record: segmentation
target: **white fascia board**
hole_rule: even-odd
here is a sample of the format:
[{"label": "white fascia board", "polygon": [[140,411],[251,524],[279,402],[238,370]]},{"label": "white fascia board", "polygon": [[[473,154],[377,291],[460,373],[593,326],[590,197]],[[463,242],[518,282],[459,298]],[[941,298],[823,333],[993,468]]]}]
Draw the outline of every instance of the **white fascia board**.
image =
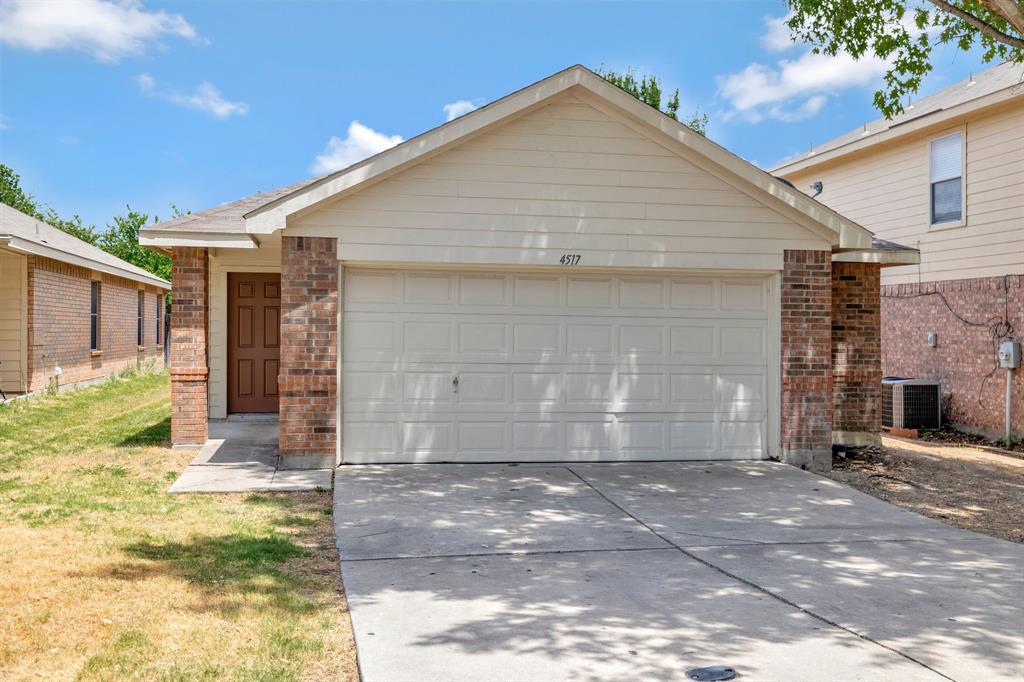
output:
[{"label": "white fascia board", "polygon": [[170,290],[172,284],[153,275],[144,275],[96,261],[24,239],[13,235],[0,235],[0,244],[18,252],[40,256],[120,277]]},{"label": "white fascia board", "polygon": [[579,67],[572,67],[524,89],[403,143],[287,196],[258,208],[246,215],[246,231],[255,234],[266,234],[286,228],[288,216],[299,214],[322,201],[339,199],[343,193],[372,179],[379,179],[400,170],[409,164],[442,151],[454,143],[465,141],[468,137],[498,122],[504,122],[544,105],[546,101],[580,83],[582,75],[590,73]]},{"label": "white fascia board", "polygon": [[371,180],[381,179],[445,149],[492,125],[529,112],[574,86],[581,86],[598,98],[609,102],[644,124],[664,134],[746,182],[764,198],[808,218],[808,225],[820,226],[830,233],[831,244],[841,248],[870,248],[872,233],[781,181],[637,99],[594,73],[580,66],[574,66],[451,122],[441,126],[293,193],[246,213],[246,232],[254,234],[267,234],[284,229],[290,216],[300,215],[320,203],[337,199]]},{"label": "white fascia board", "polygon": [[139,245],[156,248],[193,247],[202,248],[223,248],[254,249],[259,247],[258,242],[253,236],[242,233],[227,234],[223,233],[183,232],[166,232],[162,233],[149,231],[151,232],[139,232]]},{"label": "white fascia board", "polygon": [[833,244],[841,248],[870,248],[873,233],[778,179],[733,154],[727,150],[635,98],[603,79],[595,76],[580,83],[599,97],[619,107],[644,123],[675,140],[749,184],[761,193],[809,218],[814,222],[825,227],[834,234]]},{"label": "white fascia board", "polygon": [[916,250],[863,249],[838,252],[832,255],[832,262],[861,263],[875,263],[884,266],[915,265],[920,263],[920,252]]},{"label": "white fascia board", "polygon": [[938,109],[900,123],[894,126],[846,143],[826,151],[816,153],[812,151],[797,159],[772,168],[770,172],[782,175],[787,175],[808,170],[827,162],[861,151],[890,140],[935,127],[945,126],[952,120],[965,116],[989,107],[1000,105],[1016,97],[1023,97],[1018,86],[1010,87],[947,109]]}]

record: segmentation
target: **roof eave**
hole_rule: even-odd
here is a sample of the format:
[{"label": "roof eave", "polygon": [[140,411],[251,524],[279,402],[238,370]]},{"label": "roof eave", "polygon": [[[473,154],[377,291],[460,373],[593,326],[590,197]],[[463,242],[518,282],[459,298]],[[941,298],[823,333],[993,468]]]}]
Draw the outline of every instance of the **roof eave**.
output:
[{"label": "roof eave", "polygon": [[166,250],[185,247],[210,248],[256,249],[261,245],[256,236],[246,233],[234,232],[230,233],[214,232],[179,232],[175,231],[159,232],[150,230],[139,234],[139,244],[149,248]]},{"label": "roof eave", "polygon": [[878,264],[884,267],[907,265],[915,265],[920,263],[920,252],[915,249],[871,249],[856,249],[834,252],[832,256],[832,262]]},{"label": "roof eave", "polygon": [[833,160],[868,149],[886,141],[945,124],[956,118],[988,108],[998,106],[1017,97],[1024,97],[1024,92],[1019,85],[1013,85],[978,98],[944,109],[939,109],[862,138],[852,140],[835,148],[786,162],[769,169],[772,174],[786,175],[803,171]]},{"label": "roof eave", "polygon": [[366,160],[266,204],[245,214],[246,232],[254,234],[267,234],[287,228],[289,216],[299,215],[326,200],[336,200],[366,182],[388,176],[429,155],[436,154],[493,124],[527,113],[574,86],[578,86],[624,110],[631,116],[707,158],[784,207],[803,215],[822,230],[830,232],[833,245],[845,248],[868,248],[871,244],[871,232],[764,171],[743,160],[685,126],[637,99],[584,67],[577,65],[556,74]]},{"label": "roof eave", "polygon": [[166,290],[172,289],[170,283],[154,275],[144,275],[96,261],[91,259],[66,252],[13,235],[0,234],[0,245],[21,253],[40,256],[101,272],[159,287]]}]

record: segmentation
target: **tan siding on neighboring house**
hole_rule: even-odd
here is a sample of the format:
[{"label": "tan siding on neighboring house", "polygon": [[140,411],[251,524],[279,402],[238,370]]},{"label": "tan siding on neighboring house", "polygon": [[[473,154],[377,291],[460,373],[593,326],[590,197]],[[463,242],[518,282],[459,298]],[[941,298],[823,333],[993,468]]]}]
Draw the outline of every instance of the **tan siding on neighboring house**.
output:
[{"label": "tan siding on neighboring house", "polygon": [[26,296],[27,274],[26,256],[0,250],[0,387],[6,392],[21,392],[25,390],[27,367],[27,301]]},{"label": "tan siding on neighboring house", "polygon": [[[787,176],[800,190],[809,191],[808,184],[820,180],[825,184],[819,200],[876,233],[878,237],[921,249],[921,281],[962,279],[1024,273],[1024,106],[1019,98],[1012,105],[980,112],[948,127],[870,148],[863,153]],[[929,227],[929,141],[958,130],[965,131],[966,222],[962,227]],[[883,285],[918,281],[917,265],[883,269]]]},{"label": "tan siding on neighboring house", "polygon": [[581,254],[580,266],[755,269],[780,270],[785,249],[830,249],[827,241],[603,111],[569,94],[545,107],[471,139],[464,144],[290,222],[285,235],[338,237],[341,259],[368,262],[456,262],[537,266],[557,264],[564,253]]}]

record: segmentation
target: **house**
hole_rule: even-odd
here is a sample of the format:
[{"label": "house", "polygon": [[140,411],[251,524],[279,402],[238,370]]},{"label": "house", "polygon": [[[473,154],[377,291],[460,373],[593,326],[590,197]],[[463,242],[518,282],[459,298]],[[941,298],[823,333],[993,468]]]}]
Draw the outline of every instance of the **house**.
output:
[{"label": "house", "polygon": [[[875,232],[880,237],[920,248],[920,264],[887,268],[882,275],[882,365],[885,374],[938,380],[945,395],[947,419],[963,427],[1002,436],[1006,427],[1006,370],[998,368],[997,342],[1024,336],[1024,64],[1003,63],[922,99],[892,120],[878,119],[785,162],[771,170],[809,193],[813,183],[822,183],[818,200]],[[1012,371],[1010,392],[1011,432],[1024,434],[1024,371]]]},{"label": "house", "polygon": [[878,282],[881,267],[916,262],[916,250],[876,243],[869,231],[641,102],[581,66],[576,65],[339,172],[144,228],[141,243],[173,254],[172,356],[172,438],[177,445],[204,443],[208,421],[240,412],[278,412],[281,467],[309,467],[353,463],[776,458],[819,471],[830,467],[833,439],[878,439]]},{"label": "house", "polygon": [[53,387],[58,388],[100,379],[141,362],[163,366],[164,296],[171,284],[92,245],[6,205],[0,204],[0,387],[8,396]]}]

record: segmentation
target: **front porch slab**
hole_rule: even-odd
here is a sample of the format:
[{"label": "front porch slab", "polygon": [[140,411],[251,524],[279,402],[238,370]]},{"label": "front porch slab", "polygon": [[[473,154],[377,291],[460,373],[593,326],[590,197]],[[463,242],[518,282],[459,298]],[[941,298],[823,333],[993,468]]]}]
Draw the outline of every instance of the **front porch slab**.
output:
[{"label": "front porch slab", "polygon": [[210,437],[206,444],[200,448],[194,459],[169,489],[171,493],[297,492],[333,489],[333,468],[295,470],[281,470],[278,449],[278,421],[275,414],[257,417],[241,416],[209,422]]}]

